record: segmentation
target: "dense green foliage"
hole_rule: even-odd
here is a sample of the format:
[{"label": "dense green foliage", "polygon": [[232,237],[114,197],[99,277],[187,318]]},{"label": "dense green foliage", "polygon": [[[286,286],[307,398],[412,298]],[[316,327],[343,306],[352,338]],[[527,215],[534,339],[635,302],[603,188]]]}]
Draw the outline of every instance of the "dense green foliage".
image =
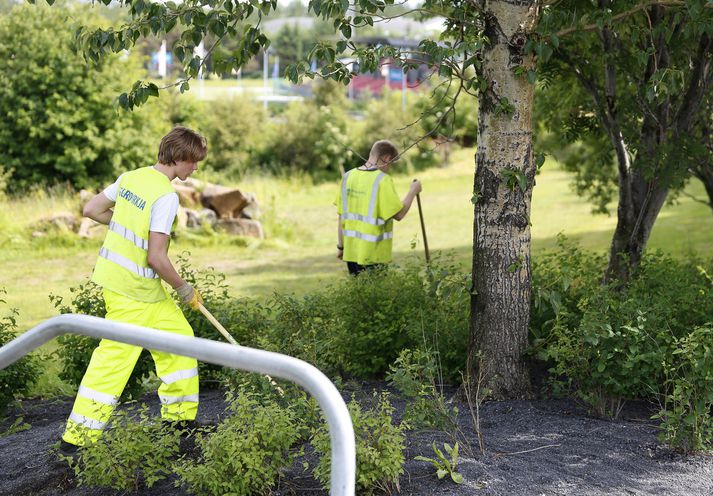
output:
[{"label": "dense green foliage", "polygon": [[121,491],[136,492],[143,486],[150,488],[157,482],[164,479],[172,473],[173,460],[179,453],[181,430],[162,422],[157,422],[151,417],[145,405],[138,412],[120,411],[113,415],[109,426],[98,441],[89,442],[79,450],[79,458],[70,462],[79,486],[106,487]]},{"label": "dense green foliage", "polygon": [[[232,315],[242,315],[235,331],[249,339],[245,343],[302,358],[330,374],[345,374],[361,377],[382,376],[404,348],[428,347],[439,352],[444,377],[451,381],[457,380],[465,362],[465,342],[468,330],[466,280],[454,266],[435,263],[426,271],[415,265],[365,273],[358,277],[340,280],[303,297],[276,294],[261,306],[247,300],[237,300],[230,304]],[[253,339],[248,338],[251,332],[255,333]]]},{"label": "dense green foliage", "polygon": [[123,60],[117,56],[107,58],[96,67],[90,67],[73,49],[73,23],[97,23],[79,9],[71,10],[24,5],[15,7],[10,14],[0,17],[0,58],[5,62],[0,77],[0,113],[4,116],[0,124],[0,165],[13,173],[8,183],[10,191],[18,191],[34,185],[68,181],[79,188],[114,179],[122,171],[142,166],[155,154],[156,138],[163,128],[150,107],[135,113],[117,112],[113,104],[118,90],[137,76],[137,61],[131,57]]},{"label": "dense green foliage", "polygon": [[[347,405],[351,416],[356,438],[356,456],[357,460],[356,477],[356,493],[368,495],[376,493],[391,494],[398,489],[398,478],[403,473],[405,441],[404,424],[395,425],[392,418],[394,409],[388,399],[388,395],[374,396],[375,403],[372,407],[363,409],[357,401],[353,400]],[[329,486],[331,461],[329,437],[327,430],[323,426],[315,435],[312,441],[315,451],[321,456],[318,464],[312,472],[326,490]]]},{"label": "dense green foliage", "polygon": [[291,410],[283,408],[274,402],[265,403],[257,400],[246,390],[237,393],[230,403],[228,415],[212,432],[198,433],[195,439],[201,453],[198,460],[187,460],[176,472],[193,493],[218,496],[229,494],[240,496],[269,493],[280,477],[280,469],[291,464],[296,454],[289,450],[300,437],[294,414]]},{"label": "dense green foliage", "polygon": [[209,145],[209,152],[205,161],[205,166],[233,178],[239,178],[250,172],[255,165],[253,158],[257,151],[261,149],[262,132],[266,125],[267,115],[264,108],[256,102],[243,98],[237,98],[208,102],[191,117],[205,122],[199,127],[206,137]]},{"label": "dense green foliage", "polygon": [[713,426],[708,407],[711,403],[710,324],[713,313],[713,283],[708,275],[712,263],[695,260],[680,261],[658,253],[647,254],[627,289],[622,289],[599,284],[599,275],[603,259],[582,252],[576,247],[563,243],[560,252],[544,259],[535,269],[532,329],[534,349],[538,357],[549,364],[552,384],[556,393],[573,392],[597,414],[616,417],[627,399],[649,399],[661,404],[661,416],[667,440],[675,446],[698,448],[711,441],[710,430]]},{"label": "dense green foliage", "polygon": [[[3,369],[0,369],[0,416],[2,416],[9,405],[15,399],[20,398],[23,394],[27,392],[37,379],[41,370],[41,366],[37,357],[33,355],[29,355],[22,358],[18,361]],[[17,329],[16,318],[18,313],[16,309],[10,309],[9,314],[4,316],[0,317],[0,345],[1,347],[15,338]],[[4,289],[0,288],[0,297],[5,293]],[[0,298],[0,304],[4,305],[5,301]]]},{"label": "dense green foliage", "polygon": [[695,328],[689,335],[675,340],[672,354],[664,363],[666,381],[664,385],[664,397],[661,412],[655,417],[661,419],[662,437],[669,445],[687,451],[709,449],[713,444],[713,380],[713,326],[709,325]]},{"label": "dense green foliage", "polygon": [[415,350],[404,349],[390,367],[387,376],[388,383],[396,388],[407,401],[402,420],[412,429],[434,428],[446,431],[457,424],[458,408],[447,405],[443,392],[443,381],[442,372],[439,365],[439,356],[428,349],[424,350],[419,349]]}]

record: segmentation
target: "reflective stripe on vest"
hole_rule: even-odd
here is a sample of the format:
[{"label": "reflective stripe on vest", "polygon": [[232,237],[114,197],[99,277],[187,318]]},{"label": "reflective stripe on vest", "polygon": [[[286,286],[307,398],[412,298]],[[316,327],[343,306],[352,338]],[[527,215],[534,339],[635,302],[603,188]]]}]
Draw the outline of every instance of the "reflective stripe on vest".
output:
[{"label": "reflective stripe on vest", "polygon": [[120,266],[141,277],[149,279],[155,279],[159,277],[154,270],[148,267],[142,267],[130,260],[114,252],[110,251],[104,247],[102,247],[98,255]]},{"label": "reflective stripe on vest", "polygon": [[107,405],[112,406],[118,403],[118,397],[108,394],[99,392],[81,385],[80,384],[78,391],[78,395],[93,401]]},{"label": "reflective stripe on vest", "polygon": [[[342,211],[341,220],[356,220],[373,225],[380,226],[385,225],[386,220],[374,217],[374,212],[377,201],[379,184],[385,175],[383,172],[379,172],[379,173],[374,181],[369,204],[368,215],[364,216],[360,214],[352,213],[348,212],[347,203],[347,184],[348,176],[351,171],[345,173],[342,184]],[[366,238],[360,238],[368,241],[370,240]],[[389,238],[381,238],[385,240]]]},{"label": "reflective stripe on vest", "polygon": [[384,240],[393,238],[393,232],[388,232],[378,235],[374,235],[362,233],[352,230],[344,230],[343,235],[347,237],[351,237],[359,239],[370,242],[378,242]]},{"label": "reflective stripe on vest", "polygon": [[190,402],[197,403],[199,402],[199,394],[190,394],[192,395],[178,396],[179,397],[173,396],[169,396],[159,395],[159,400],[160,398],[161,403],[166,405],[171,404],[186,402]]},{"label": "reflective stripe on vest", "polygon": [[179,380],[186,379],[194,377],[198,375],[198,371],[197,367],[192,369],[180,370],[166,375],[158,378],[166,384],[170,384]]},{"label": "reflective stripe on vest", "polygon": [[138,235],[129,229],[116,222],[112,220],[109,225],[109,229],[119,235],[131,242],[139,248],[144,250],[148,250],[148,241]]},{"label": "reflective stripe on vest", "polygon": [[73,411],[72,412],[69,417],[69,419],[77,424],[89,429],[96,430],[103,430],[107,423],[86,417]]}]

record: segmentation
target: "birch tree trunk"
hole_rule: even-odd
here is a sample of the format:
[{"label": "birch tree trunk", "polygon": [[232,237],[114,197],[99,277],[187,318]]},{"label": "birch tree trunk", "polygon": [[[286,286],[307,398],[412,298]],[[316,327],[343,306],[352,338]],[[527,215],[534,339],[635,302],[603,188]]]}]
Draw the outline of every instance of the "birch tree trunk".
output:
[{"label": "birch tree trunk", "polygon": [[[514,73],[514,67],[533,68],[533,56],[523,56],[522,49],[537,21],[533,1],[492,0],[485,3],[486,32],[491,42],[483,54],[483,70],[491,89],[480,98],[478,142],[475,160],[476,169],[474,178],[473,291],[471,298],[471,339],[468,364],[471,383],[479,377],[495,398],[522,398],[530,396],[529,372],[524,355],[528,342],[531,285],[530,250],[531,239],[530,228],[531,197],[536,171],[532,149],[532,114],[534,86]],[[504,97],[514,107],[509,114],[501,112]],[[511,179],[520,175],[522,183]]]}]

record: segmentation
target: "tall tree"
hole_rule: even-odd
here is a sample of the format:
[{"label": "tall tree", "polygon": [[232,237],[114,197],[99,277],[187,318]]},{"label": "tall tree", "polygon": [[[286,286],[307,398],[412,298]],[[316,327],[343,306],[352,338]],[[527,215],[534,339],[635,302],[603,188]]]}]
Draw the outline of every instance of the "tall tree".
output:
[{"label": "tall tree", "polygon": [[609,195],[618,194],[617,224],[613,237],[605,280],[627,281],[640,261],[656,219],[671,190],[680,189],[701,159],[702,148],[695,132],[701,121],[699,109],[713,82],[713,11],[711,3],[703,0],[668,1],[612,0],[583,1],[565,0],[546,13],[540,26],[541,33],[556,37],[558,46],[552,59],[540,69],[551,76],[552,84],[543,94],[540,107],[552,131],[559,136],[561,142],[578,142],[578,149],[569,159],[578,174],[578,185],[598,199],[600,209],[604,209]]},{"label": "tall tree", "polygon": [[[479,116],[478,151],[475,160],[473,203],[474,207],[472,321],[469,360],[470,376],[483,378],[496,398],[529,396],[529,377],[523,356],[527,344],[530,294],[530,204],[536,169],[533,156],[531,123],[535,53],[546,53],[547,44],[533,35],[546,0],[427,0],[415,11],[422,15],[442,15],[447,20],[439,41],[423,39],[415,51],[387,45],[360,47],[351,40],[353,31],[388,19],[387,9],[394,0],[309,0],[308,11],[330,22],[341,37],[338,41],[317,43],[308,56],[285,70],[291,80],[318,76],[348,83],[353,73],[338,57],[345,55],[355,58],[361,71],[375,72],[384,58],[400,61],[405,68],[418,66],[416,59],[428,58],[437,74],[456,90],[442,92],[452,103],[423,138],[436,134],[439,127],[454,118],[454,101],[461,96],[478,101]],[[211,0],[153,3],[142,0],[127,0],[132,21],[118,30],[87,30],[78,35],[87,59],[100,60],[106,53],[130,48],[142,36],[170,31],[180,25],[181,34],[173,47],[173,53],[184,65],[188,78],[196,76],[203,62],[193,55],[193,48],[210,33],[217,42],[207,49],[213,54],[211,69],[219,74],[244,65],[270,42],[260,28],[263,17],[275,11],[277,0]],[[118,103],[130,109],[159,94],[158,85],[138,81],[130,91],[121,95]],[[219,55],[214,49],[226,40],[237,41],[235,50]],[[316,73],[310,70],[309,60],[317,60],[321,67]],[[179,82],[182,91],[188,88],[188,80]]]}]

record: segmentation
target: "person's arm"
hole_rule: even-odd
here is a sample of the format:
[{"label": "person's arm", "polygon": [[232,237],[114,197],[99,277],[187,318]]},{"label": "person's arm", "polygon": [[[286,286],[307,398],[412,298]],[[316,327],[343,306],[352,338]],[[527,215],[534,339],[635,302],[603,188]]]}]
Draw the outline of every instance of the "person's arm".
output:
[{"label": "person's arm", "polygon": [[422,187],[420,181],[414,180],[411,184],[408,192],[402,201],[403,205],[402,209],[393,216],[394,219],[398,221],[402,220],[408,212],[417,194],[418,194],[422,191]]},{"label": "person's arm", "polygon": [[180,277],[167,255],[169,235],[159,232],[149,231],[148,256],[148,264],[161,278],[176,290],[187,283]]},{"label": "person's arm", "polygon": [[86,204],[83,209],[83,215],[99,223],[107,225],[110,223],[113,213],[112,207],[116,204],[107,198],[103,192],[96,195],[90,200]]},{"label": "person's arm", "polygon": [[342,260],[343,256],[343,250],[344,246],[342,225],[341,220],[341,215],[338,215],[338,228],[337,235],[338,233],[337,248],[337,258]]}]

